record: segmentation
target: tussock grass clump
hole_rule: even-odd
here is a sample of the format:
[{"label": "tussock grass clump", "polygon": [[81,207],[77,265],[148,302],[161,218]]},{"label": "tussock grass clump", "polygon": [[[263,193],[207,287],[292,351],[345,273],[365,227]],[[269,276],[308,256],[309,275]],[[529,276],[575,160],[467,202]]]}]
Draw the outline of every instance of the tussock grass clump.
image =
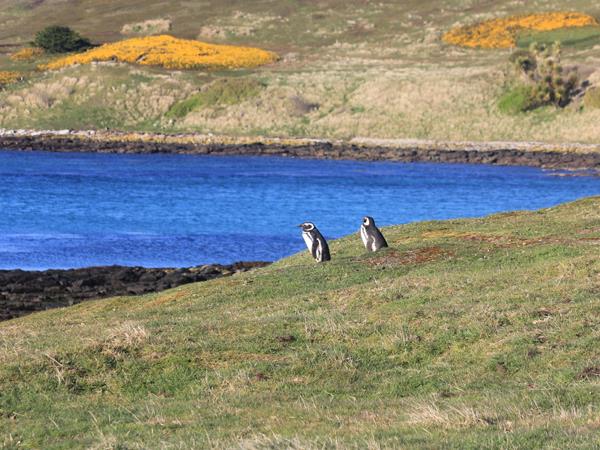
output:
[{"label": "tussock grass clump", "polygon": [[167,35],[146,37],[134,38],[114,43],[106,44],[83,53],[67,56],[41,66],[42,69],[53,70],[77,64],[87,64],[99,61],[115,61],[152,66],[159,66],[169,69],[226,69],[254,67],[273,62],[277,59],[277,54],[256,48],[209,44],[200,41],[180,39]]},{"label": "tussock grass clump", "polygon": [[112,329],[107,337],[97,345],[103,354],[114,357],[118,357],[123,354],[128,353],[138,348],[144,344],[150,336],[147,329],[143,326],[130,321],[127,321]]},{"label": "tussock grass clump", "polygon": [[121,30],[121,34],[128,35],[149,35],[163,33],[171,31],[172,24],[171,20],[167,19],[152,19],[141,22],[128,24],[123,26]]},{"label": "tussock grass clump", "polygon": [[467,47],[494,48],[510,48],[517,46],[517,34],[522,30],[546,31],[572,27],[596,26],[600,25],[594,17],[576,12],[550,12],[487,20],[481,23],[454,28],[443,35],[443,39],[446,43]]}]

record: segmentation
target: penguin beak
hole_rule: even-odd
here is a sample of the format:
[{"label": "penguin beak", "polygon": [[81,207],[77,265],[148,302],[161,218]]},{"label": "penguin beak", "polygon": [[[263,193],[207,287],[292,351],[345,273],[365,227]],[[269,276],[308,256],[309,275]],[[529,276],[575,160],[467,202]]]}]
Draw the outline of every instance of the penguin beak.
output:
[{"label": "penguin beak", "polygon": [[296,226],[302,228],[303,226],[303,224],[300,224]]}]

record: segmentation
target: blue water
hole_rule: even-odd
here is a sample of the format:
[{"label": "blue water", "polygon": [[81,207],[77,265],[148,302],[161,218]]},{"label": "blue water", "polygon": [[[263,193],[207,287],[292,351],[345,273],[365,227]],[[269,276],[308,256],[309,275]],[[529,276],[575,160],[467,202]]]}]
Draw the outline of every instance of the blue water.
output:
[{"label": "blue water", "polygon": [[600,177],[559,177],[535,168],[468,165],[379,163],[244,157],[210,157],[183,155],[126,155],[0,151],[0,268],[45,269],[117,264],[153,267],[193,265],[216,262],[225,263],[241,260],[275,260],[303,249],[303,243],[296,225],[304,221],[314,221],[326,237],[333,238],[357,231],[362,215],[373,215],[381,226],[422,220],[479,216],[500,211],[546,207],[585,196],[600,194]]}]

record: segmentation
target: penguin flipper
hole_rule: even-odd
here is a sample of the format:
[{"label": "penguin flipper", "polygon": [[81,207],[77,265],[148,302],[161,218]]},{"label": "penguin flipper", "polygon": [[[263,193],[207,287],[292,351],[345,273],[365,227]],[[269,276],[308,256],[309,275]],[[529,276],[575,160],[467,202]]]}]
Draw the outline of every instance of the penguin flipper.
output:
[{"label": "penguin flipper", "polygon": [[381,238],[381,242],[380,247],[383,248],[387,248],[388,246],[387,240],[385,238],[381,232],[380,234]]},{"label": "penguin flipper", "polygon": [[382,233],[380,232],[381,243],[381,247],[388,247],[388,245],[387,241]]},{"label": "penguin flipper", "polygon": [[322,261],[330,261],[331,259],[329,248],[326,242],[322,252],[321,262]]}]

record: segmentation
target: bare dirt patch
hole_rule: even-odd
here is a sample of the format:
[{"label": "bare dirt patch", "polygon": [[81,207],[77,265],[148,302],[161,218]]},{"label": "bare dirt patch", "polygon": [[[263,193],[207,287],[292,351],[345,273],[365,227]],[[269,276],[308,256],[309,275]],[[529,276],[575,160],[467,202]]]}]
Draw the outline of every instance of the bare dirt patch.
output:
[{"label": "bare dirt patch", "polygon": [[432,246],[403,252],[395,250],[390,250],[380,256],[368,260],[368,264],[375,266],[396,266],[416,264],[422,264],[448,257],[454,254],[437,246]]},{"label": "bare dirt patch", "polygon": [[291,335],[281,335],[283,336],[278,336],[276,339],[279,343],[286,344],[292,343],[296,341],[297,339],[295,336]]},{"label": "bare dirt patch", "polygon": [[586,368],[576,377],[580,380],[587,380],[600,378],[600,366],[591,366]]},{"label": "bare dirt patch", "polygon": [[478,242],[488,243],[500,248],[509,248],[558,243],[562,243],[566,240],[549,237],[545,237],[530,239],[521,238],[513,236],[483,235],[485,234],[467,234],[462,239]]},{"label": "bare dirt patch", "polygon": [[545,236],[534,238],[525,238],[509,235],[499,235],[475,233],[447,232],[443,231],[424,232],[421,236],[425,238],[453,238],[480,243],[484,243],[489,244],[497,248],[510,248],[532,246],[536,245],[557,244],[570,244],[582,242],[595,242],[600,241],[598,238],[587,238],[569,239],[553,236]]}]

